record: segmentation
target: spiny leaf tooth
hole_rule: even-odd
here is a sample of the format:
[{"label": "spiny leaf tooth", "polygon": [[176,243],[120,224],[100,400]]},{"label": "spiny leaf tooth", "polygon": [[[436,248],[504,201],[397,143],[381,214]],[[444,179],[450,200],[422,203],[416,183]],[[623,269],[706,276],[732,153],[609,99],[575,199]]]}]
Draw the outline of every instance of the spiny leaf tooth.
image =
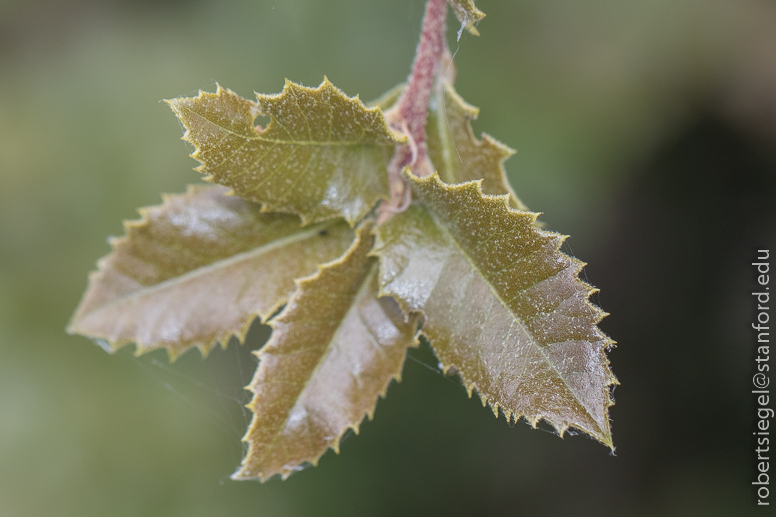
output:
[{"label": "spiny leaf tooth", "polygon": [[418,323],[401,324],[399,312],[388,308],[376,298],[376,261],[368,255],[373,242],[370,222],[358,227],[356,241],[341,258],[323,264],[316,274],[299,279],[296,292],[283,311],[272,319],[274,330],[269,342],[261,349],[259,366],[250,385],[254,395],[250,408],[254,415],[244,439],[248,444],[248,451],[236,476],[266,478],[276,473],[286,477],[305,461],[315,465],[329,447],[339,452],[341,438],[351,428],[357,434],[365,416],[371,420],[378,399],[401,370],[408,346],[414,346]]},{"label": "spiny leaf tooth", "polygon": [[[468,397],[468,398],[472,398],[475,386],[473,384],[464,382],[464,386],[466,390]],[[451,366],[447,368],[448,371],[452,366],[451,364]]]},{"label": "spiny leaf tooth", "polygon": [[513,411],[509,410],[508,409],[508,413],[505,413],[505,416],[507,416],[507,423],[511,425],[512,425],[516,424],[519,418],[515,415]]},{"label": "spiny leaf tooth", "polygon": [[491,203],[498,206],[510,207],[510,194],[504,194],[490,195],[481,193],[486,203]]},{"label": "spiny leaf tooth", "polygon": [[459,20],[462,24],[462,29],[465,27],[472,35],[479,36],[479,33],[475,26],[478,22],[484,18],[486,14],[477,8],[473,0],[449,0],[449,2]]},{"label": "spiny leaf tooth", "polygon": [[425,177],[417,176],[407,167],[401,172],[407,179],[411,179],[415,182],[422,185],[428,183],[438,185],[444,185],[451,190],[472,191],[482,195],[482,191],[481,186],[483,179],[476,179],[464,182],[449,184],[442,181],[439,175],[439,172],[435,170],[433,173]]},{"label": "spiny leaf tooth", "polygon": [[[218,343],[225,347],[233,334],[242,344],[252,322],[258,317],[266,318],[293,293],[293,278],[306,275],[322,259],[326,261],[340,254],[353,237],[351,231],[344,222],[321,223],[328,229],[328,238],[321,240],[315,229],[302,230],[297,217],[282,215],[259,215],[257,205],[243,200],[224,197],[224,188],[200,185],[189,187],[186,194],[163,196],[163,204],[140,209],[140,220],[124,221],[125,236],[111,239],[112,252],[98,261],[98,270],[89,275],[89,286],[68,328],[72,332],[103,340],[114,349],[135,342],[137,355],[165,347],[172,360],[190,348],[198,348],[205,354]],[[275,255],[286,248],[292,257],[279,260]],[[251,287],[245,288],[246,273],[253,279]],[[206,290],[209,296],[200,296],[198,290]],[[239,296],[239,303],[230,300],[230,296]],[[229,315],[221,312],[226,306],[230,308]]]},{"label": "spiny leaf tooth", "polygon": [[[200,353],[202,358],[207,358],[211,351],[216,347],[217,343],[203,344],[196,345],[196,346]],[[225,348],[225,345],[219,340],[219,344],[221,344],[221,349]]]},{"label": "spiny leaf tooth", "polygon": [[[366,108],[359,97],[349,98],[326,79],[316,88],[309,88],[287,80],[281,92],[273,95],[256,94],[256,101],[245,100],[227,89],[219,88],[215,94],[201,93],[198,97],[173,99],[168,102],[185,128],[184,139],[194,145],[193,157],[201,163],[195,170],[232,189],[240,196],[262,204],[264,212],[294,213],[300,216],[304,225],[343,216],[352,226],[372,209],[376,203],[390,196],[385,172],[392,147],[407,140],[389,127],[379,108]],[[259,132],[254,124],[258,115],[270,116],[270,123]]]},{"label": "spiny leaf tooth", "polygon": [[424,312],[427,320],[424,331],[441,362],[457,367],[467,389],[476,389],[482,400],[518,417],[524,415],[535,423],[538,414],[557,428],[573,425],[608,445],[611,440],[608,420],[609,386],[614,383],[603,348],[606,337],[595,325],[603,312],[588,301],[588,286],[577,278],[583,263],[560,252],[563,236],[531,225],[531,215],[497,202],[495,198],[481,194],[480,183],[445,184],[437,174],[422,178],[406,175],[420,202],[383,224],[378,230],[383,291],[401,298],[403,310]]},{"label": "spiny leaf tooth", "polygon": [[501,163],[502,163],[515,154],[517,154],[517,150],[499,141],[488,134],[483,132],[480,139],[484,145],[498,151],[501,155]]},{"label": "spiny leaf tooth", "polygon": [[527,209],[515,194],[508,181],[504,167],[504,163],[515,151],[483,132],[479,141],[471,126],[471,121],[475,119],[479,110],[465,102],[455,90],[450,80],[440,78],[431,103],[427,127],[427,141],[429,156],[440,176],[447,184],[458,183],[475,179],[483,179],[483,191],[488,194],[510,194],[510,204],[516,208]]}]

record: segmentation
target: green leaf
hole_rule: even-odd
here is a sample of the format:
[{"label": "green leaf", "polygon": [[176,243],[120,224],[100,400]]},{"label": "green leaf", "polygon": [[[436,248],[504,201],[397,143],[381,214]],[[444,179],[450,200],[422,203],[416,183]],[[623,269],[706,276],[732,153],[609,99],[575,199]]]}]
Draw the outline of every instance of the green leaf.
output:
[{"label": "green leaf", "polygon": [[[429,156],[443,181],[450,183],[458,183],[482,179],[482,188],[485,194],[509,194],[511,206],[523,210],[529,210],[516,195],[509,182],[503,163],[516,152],[483,132],[481,141],[477,139],[471,127],[471,121],[477,118],[480,109],[465,102],[458,94],[449,80],[440,77],[430,102],[426,128],[426,139]],[[388,109],[394,104],[406,86],[402,83],[385,93],[378,99],[369,104]]]},{"label": "green leaf", "polygon": [[365,415],[372,419],[378,396],[384,396],[391,379],[399,379],[407,348],[417,345],[417,317],[412,317],[406,323],[396,302],[389,298],[377,299],[377,260],[367,255],[374,241],[368,224],[358,230],[358,240],[343,257],[322,267],[316,275],[299,281],[299,288],[282,313],[269,322],[274,330],[270,342],[257,354],[260,359],[259,367],[249,388],[255,395],[249,407],[255,414],[244,440],[249,444],[248,453],[234,479],[258,478],[264,480],[276,474],[286,478],[307,462],[315,464],[330,446],[338,451],[341,436],[349,429],[357,431]]},{"label": "green leaf", "polygon": [[[262,204],[264,212],[282,212],[298,214],[306,224],[342,216],[352,225],[373,208],[377,201],[390,197],[385,171],[396,144],[405,141],[389,128],[379,107],[368,108],[356,97],[351,99],[325,79],[317,89],[309,88],[287,81],[281,94],[273,95],[257,95],[257,102],[252,102],[218,86],[216,94],[201,92],[195,98],[179,98],[165,101],[171,106],[186,129],[183,139],[197,147],[192,156],[202,163],[196,170],[208,175],[208,180],[230,187],[239,196]],[[258,115],[268,115],[272,120],[264,130],[253,126]]]},{"label": "green leaf", "polygon": [[606,314],[588,302],[588,296],[596,290],[576,277],[584,264],[558,251],[565,237],[533,226],[537,214],[511,209],[507,196],[483,196],[479,182],[450,185],[441,182],[437,174],[421,179],[408,174],[415,198],[423,201],[389,220],[378,229],[375,252],[380,258],[380,293],[394,296],[405,312],[420,311],[427,317],[423,329],[445,370],[455,367],[470,393],[475,388],[485,404],[489,402],[496,416],[500,408],[510,420],[523,416],[535,426],[540,419],[546,420],[562,435],[571,425],[612,446],[609,423],[610,385],[617,383],[609,369],[605,349],[613,343],[596,325]]},{"label": "green leaf", "polygon": [[475,26],[478,22],[486,16],[486,15],[475,6],[474,0],[449,0],[449,2],[459,20],[462,24],[462,28],[465,27],[473,35],[478,36],[479,34]]},{"label": "green leaf", "polygon": [[509,194],[511,206],[524,210],[528,210],[516,196],[509,183],[502,163],[516,152],[483,132],[481,141],[475,138],[470,122],[478,117],[479,109],[466,103],[447,80],[441,80],[430,103],[430,112],[427,121],[427,142],[429,155],[442,180],[448,183],[459,183],[482,179],[482,191],[487,194]]},{"label": "green leaf", "polygon": [[218,186],[191,186],[186,194],[165,197],[162,205],[140,210],[142,217],[139,221],[125,222],[126,236],[112,241],[113,252],[99,261],[99,269],[90,276],[89,286],[69,326],[69,331],[106,341],[112,350],[135,341],[138,353],[165,347],[172,359],[195,345],[205,354],[219,341],[225,347],[232,334],[243,340],[250,324],[257,315],[264,321],[286,302],[295,290],[294,280],[314,272],[318,263],[331,260],[342,254],[353,240],[353,232],[343,220],[336,220],[303,228],[297,216],[260,213],[260,205],[224,194],[228,190]]}]

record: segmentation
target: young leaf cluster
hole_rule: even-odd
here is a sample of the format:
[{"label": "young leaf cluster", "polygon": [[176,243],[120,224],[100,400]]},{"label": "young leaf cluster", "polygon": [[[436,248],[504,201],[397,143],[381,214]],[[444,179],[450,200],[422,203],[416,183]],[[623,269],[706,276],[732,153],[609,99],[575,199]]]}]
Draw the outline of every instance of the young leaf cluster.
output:
[{"label": "young leaf cluster", "polygon": [[[196,346],[205,356],[217,342],[225,345],[233,335],[242,342],[251,323],[257,318],[273,327],[272,337],[258,353],[259,364],[251,384],[253,420],[245,437],[249,449],[235,479],[287,477],[306,463],[316,464],[329,447],[337,450],[343,434],[374,414],[376,404],[393,379],[399,379],[408,347],[417,346],[420,333],[428,339],[445,371],[457,371],[467,390],[512,421],[523,417],[535,426],[542,418],[562,434],[572,426],[611,446],[609,420],[610,386],[616,382],[608,367],[606,349],[613,343],[596,327],[605,314],[587,300],[594,289],[577,278],[583,264],[559,251],[565,236],[544,230],[511,189],[502,164],[514,151],[487,135],[476,139],[469,124],[479,111],[463,101],[437,65],[426,108],[415,135],[397,114],[409,91],[418,91],[415,70],[409,81],[372,107],[344,94],[327,80],[314,89],[287,81],[281,93],[248,100],[218,85],[216,92],[167,101],[185,128],[184,139],[193,144],[205,180],[216,184],[190,187],[186,194],[165,197],[162,205],[141,210],[141,220],[125,223],[126,236],[112,241],[113,252],[100,261],[68,330],[106,342],[112,351],[134,341],[138,354],[164,347],[172,358]],[[449,0],[464,27],[476,34],[474,24],[484,16],[470,0]],[[258,115],[271,117],[266,129],[253,125]],[[392,206],[397,191],[405,202]]]}]

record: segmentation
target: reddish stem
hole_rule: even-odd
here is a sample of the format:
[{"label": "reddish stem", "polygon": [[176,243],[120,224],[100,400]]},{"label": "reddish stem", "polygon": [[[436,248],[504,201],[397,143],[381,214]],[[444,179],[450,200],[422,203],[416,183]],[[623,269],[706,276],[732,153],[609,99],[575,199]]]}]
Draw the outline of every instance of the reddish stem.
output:
[{"label": "reddish stem", "polygon": [[406,134],[410,144],[398,146],[388,168],[388,174],[391,187],[391,199],[387,205],[382,207],[381,220],[387,219],[390,215],[405,208],[409,200],[407,189],[401,172],[405,166],[410,166],[416,175],[427,176],[433,171],[428,161],[425,129],[428,107],[437,72],[440,66],[442,56],[447,46],[445,38],[447,7],[447,0],[427,0],[421,35],[407,86],[394,106],[386,112],[386,117],[395,129]]},{"label": "reddish stem", "polygon": [[445,46],[445,37],[447,6],[447,0],[428,0],[423,21],[423,26],[420,41],[417,48],[411,74],[406,88],[397,103],[398,119],[406,121],[410,134],[418,147],[425,147],[425,128],[428,106],[435,77]]}]

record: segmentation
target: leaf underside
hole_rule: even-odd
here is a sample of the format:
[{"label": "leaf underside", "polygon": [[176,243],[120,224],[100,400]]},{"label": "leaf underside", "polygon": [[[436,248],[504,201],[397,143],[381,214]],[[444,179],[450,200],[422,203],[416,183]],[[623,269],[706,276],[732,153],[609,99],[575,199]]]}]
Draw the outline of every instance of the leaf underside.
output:
[{"label": "leaf underside", "polygon": [[68,331],[107,341],[113,350],[135,341],[138,353],[165,347],[172,359],[192,347],[197,347],[205,354],[219,341],[225,347],[232,334],[243,340],[250,324],[257,315],[264,321],[289,299],[296,289],[294,279],[315,273],[317,264],[339,257],[353,241],[353,232],[343,220],[336,220],[304,228],[296,215],[262,213],[258,204],[225,194],[227,189],[219,186],[201,185],[189,188],[187,194],[166,196],[162,205],[141,209],[142,219],[125,223],[126,237],[112,240],[113,252],[99,261],[99,269],[90,276],[89,286],[69,326]]},{"label": "leaf underside", "polygon": [[[208,180],[230,187],[239,196],[263,204],[262,211],[292,213],[301,216],[304,225],[342,216],[352,225],[363,217],[378,201],[389,197],[388,181],[385,171],[395,145],[404,141],[387,124],[379,107],[368,108],[356,97],[351,99],[325,79],[318,88],[309,88],[287,81],[282,92],[276,95],[257,95],[257,102],[249,101],[218,85],[216,93],[200,92],[195,98],[178,98],[167,101],[186,129],[183,139],[193,144],[197,150],[191,155],[202,163],[197,170],[207,175]],[[254,121],[260,114],[272,118],[267,128],[254,128]]]},{"label": "leaf underside", "polygon": [[479,34],[475,26],[478,22],[486,16],[486,15],[475,6],[474,0],[449,0],[449,2],[459,20],[471,34],[478,36]]},{"label": "leaf underside", "polygon": [[384,396],[391,380],[399,379],[407,348],[417,345],[417,315],[406,321],[394,299],[377,297],[377,259],[368,255],[374,239],[370,234],[370,224],[358,229],[358,240],[342,258],[321,267],[316,275],[300,280],[298,289],[281,314],[269,321],[274,330],[270,341],[257,353],[260,363],[249,389],[255,394],[248,406],[255,414],[244,440],[250,447],[240,469],[233,475],[234,479],[267,479],[278,473],[284,479],[308,462],[315,465],[329,447],[338,451],[340,439],[349,428],[357,431],[364,416],[372,418],[379,395]]},{"label": "leaf underside", "polygon": [[510,420],[525,417],[534,427],[543,418],[562,435],[568,427],[576,427],[612,447],[607,408],[612,405],[609,387],[617,382],[609,370],[605,350],[613,342],[596,327],[605,314],[587,300],[594,289],[576,277],[584,264],[558,251],[565,237],[533,226],[537,214],[511,209],[507,196],[483,196],[479,181],[448,186],[435,174],[422,180],[407,173],[415,198],[423,201],[378,227],[375,254],[380,257],[380,295],[393,295],[405,312],[422,311],[426,319],[423,329],[445,370],[455,367],[469,392],[476,390],[484,403],[489,403],[497,416],[500,408]]}]

